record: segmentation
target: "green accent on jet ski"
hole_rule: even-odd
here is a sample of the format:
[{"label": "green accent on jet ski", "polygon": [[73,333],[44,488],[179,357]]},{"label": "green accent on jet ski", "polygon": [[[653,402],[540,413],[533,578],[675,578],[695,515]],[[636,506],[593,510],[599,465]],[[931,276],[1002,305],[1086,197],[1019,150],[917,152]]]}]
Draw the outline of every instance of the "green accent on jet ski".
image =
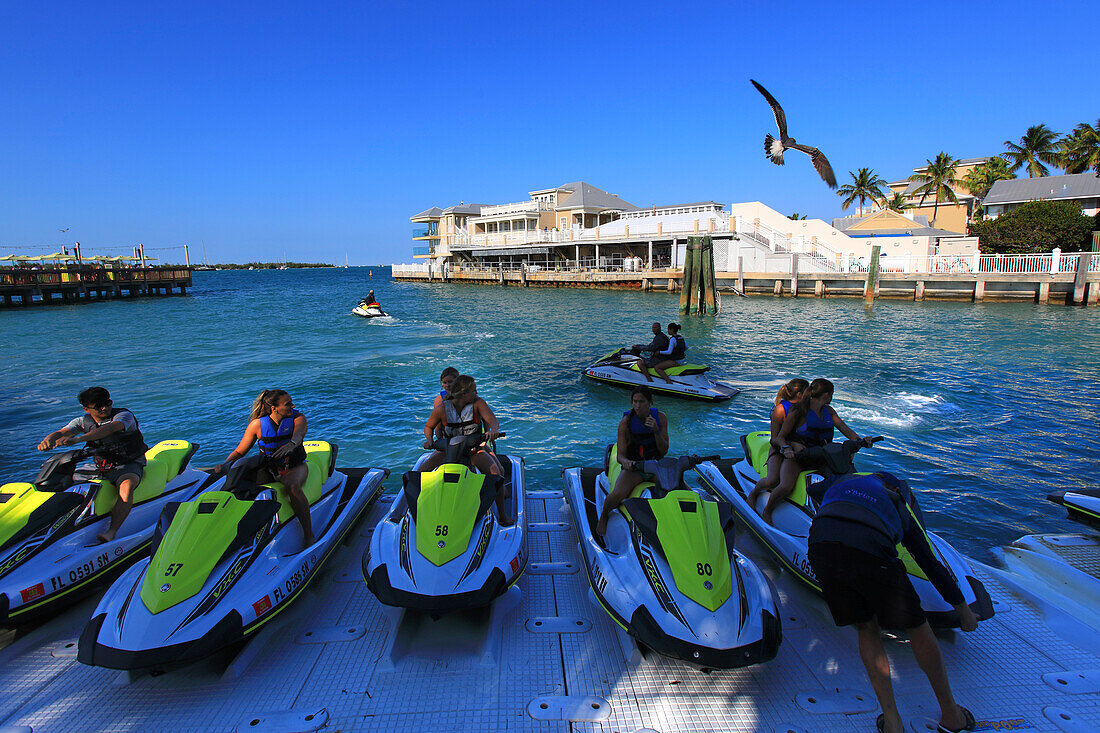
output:
[{"label": "green accent on jet ski", "polygon": [[54,495],[50,492],[39,492],[32,483],[19,483],[10,483],[0,486],[0,546],[2,546],[18,532],[26,526],[33,512]]},{"label": "green accent on jet ski", "polygon": [[[753,467],[761,477],[766,476],[767,457],[769,452],[771,435],[769,431],[757,431],[749,434],[746,440],[752,460]],[[808,471],[798,474],[794,488],[786,500],[798,506],[805,506],[808,498],[807,492],[808,478],[814,472]]]},{"label": "green accent on jet ski", "polygon": [[[303,444],[306,451],[307,477],[302,489],[310,507],[321,497],[324,484],[329,474],[328,470],[331,460],[332,446],[327,441],[308,441]],[[294,512],[289,500],[289,495],[284,485],[280,481],[264,485],[275,493],[280,505],[278,519],[280,523],[285,523],[294,517]]]},{"label": "green accent on jet ski", "polygon": [[[685,371],[692,370],[696,373],[702,373],[710,368],[703,365],[689,364],[684,364],[673,367],[664,370],[667,375],[671,377],[673,376],[682,375]],[[636,362],[631,365],[630,369],[641,373],[640,362]]]},{"label": "green accent on jet ski", "polygon": [[[183,461],[192,450],[192,443],[181,440],[166,440],[159,443],[145,453],[147,462],[140,482],[133,495],[134,504],[155,498],[163,494],[167,483],[180,473]],[[94,502],[94,511],[96,516],[103,516],[109,513],[117,502],[118,494],[117,488],[108,480],[99,480],[100,487],[96,494]]]},{"label": "green accent on jet ski", "polygon": [[721,607],[732,594],[732,582],[728,551],[720,523],[717,502],[705,501],[695,492],[686,490],[673,490],[660,499],[649,500],[649,506],[657,521],[657,533],[663,553],[670,566],[677,588],[686,596],[712,612]]},{"label": "green accent on jet ski", "polygon": [[464,553],[469,543],[481,501],[481,491],[486,476],[477,473],[460,464],[445,464],[432,471],[421,473],[416,519],[416,543],[417,551],[436,566],[440,566]]},{"label": "green accent on jet ski", "polygon": [[[622,465],[617,460],[617,444],[612,444],[609,455],[609,464],[607,473],[609,481],[609,489],[613,490],[616,482],[623,469]],[[644,481],[636,485],[627,498],[647,498],[646,491],[650,492],[654,484],[652,481]],[[632,521],[631,517],[624,504],[621,503],[617,508],[628,520]]]},{"label": "green accent on jet ski", "polygon": [[238,524],[254,502],[238,499],[229,492],[214,491],[203,494],[191,501],[182,503],[147,568],[140,593],[142,600],[151,613],[156,614],[190,598],[200,591],[214,567],[238,533]]}]

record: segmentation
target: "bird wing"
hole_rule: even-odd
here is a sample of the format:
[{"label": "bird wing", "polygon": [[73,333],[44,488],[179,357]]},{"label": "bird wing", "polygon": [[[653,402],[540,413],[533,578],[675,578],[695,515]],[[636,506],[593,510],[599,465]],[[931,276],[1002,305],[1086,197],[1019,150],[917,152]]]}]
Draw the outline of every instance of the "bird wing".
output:
[{"label": "bird wing", "polygon": [[836,188],[837,186],[835,175],[831,166],[827,159],[821,151],[816,148],[795,143],[796,144],[790,144],[786,147],[799,150],[809,155],[813,165],[823,180],[832,188]]},{"label": "bird wing", "polygon": [[787,125],[784,112],[782,108],[776,100],[767,90],[754,80],[750,79],[751,82],[755,87],[765,98],[771,106],[780,133],[779,137],[781,141],[787,139]]}]

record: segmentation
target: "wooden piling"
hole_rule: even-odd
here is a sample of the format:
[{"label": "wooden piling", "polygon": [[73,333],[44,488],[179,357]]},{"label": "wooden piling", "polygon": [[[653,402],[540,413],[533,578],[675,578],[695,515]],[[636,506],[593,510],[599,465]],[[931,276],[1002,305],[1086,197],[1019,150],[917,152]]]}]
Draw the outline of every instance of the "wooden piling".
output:
[{"label": "wooden piling", "polygon": [[692,297],[697,281],[695,278],[694,266],[696,262],[694,243],[694,237],[689,237],[685,249],[685,254],[683,266],[683,279],[681,287],[681,294],[679,308],[679,313],[681,316],[686,315],[690,312],[692,301]]},{"label": "wooden piling", "polygon": [[881,245],[873,245],[865,285],[864,294],[865,306],[872,306],[876,297],[880,269],[879,265]]},{"label": "wooden piling", "polygon": [[799,253],[791,253],[791,297],[797,297],[798,293],[798,275]]},{"label": "wooden piling", "polygon": [[1085,297],[1086,283],[1089,266],[1089,262],[1092,255],[1091,251],[1077,255],[1074,284],[1072,295],[1072,304],[1076,305],[1085,303]]},{"label": "wooden piling", "polygon": [[1039,303],[1044,304],[1049,303],[1050,282],[1039,282],[1037,297]]},{"label": "wooden piling", "polygon": [[738,256],[738,266],[737,270],[738,274],[737,281],[737,289],[739,293],[744,294],[744,269],[743,256]]},{"label": "wooden piling", "polygon": [[702,295],[701,303],[703,307],[700,312],[713,316],[717,315],[719,308],[715,274],[713,247],[713,241],[710,235],[706,235],[703,239],[703,279],[702,284],[704,289]]},{"label": "wooden piling", "polygon": [[815,297],[820,298],[825,298],[825,279],[818,279],[815,284]]},{"label": "wooden piling", "polygon": [[923,301],[925,293],[926,286],[925,281],[917,281],[915,289],[914,301]]}]

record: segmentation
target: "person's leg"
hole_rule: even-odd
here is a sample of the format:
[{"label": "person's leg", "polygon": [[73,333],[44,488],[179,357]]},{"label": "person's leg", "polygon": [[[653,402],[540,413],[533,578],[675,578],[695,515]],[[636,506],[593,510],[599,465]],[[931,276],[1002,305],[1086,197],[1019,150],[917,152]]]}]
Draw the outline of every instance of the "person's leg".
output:
[{"label": "person's leg", "polygon": [[308,475],[308,469],[306,464],[302,463],[282,475],[280,479],[286,489],[291,506],[302,527],[304,539],[303,547],[310,547],[316,540],[313,531],[309,503],[302,490],[303,486]]},{"label": "person's leg", "polygon": [[[501,524],[507,526],[513,521],[509,511],[511,492],[511,484],[503,481],[497,495],[495,501],[498,513],[498,517]],[[494,455],[486,451],[479,451],[472,456],[472,462],[476,468],[484,474],[503,475],[498,460]]]},{"label": "person's leg", "polygon": [[426,472],[434,470],[443,464],[445,456],[442,452],[437,450],[423,462],[418,470],[422,472]]},{"label": "person's leg", "polygon": [[672,382],[671,378],[669,378],[664,369],[677,365],[677,362],[673,361],[663,361],[655,365],[654,369],[655,373],[667,383],[671,384]]},{"label": "person's leg", "polygon": [[792,492],[801,470],[799,463],[793,459],[786,459],[781,465],[778,485],[772,490],[767,503],[761,514],[762,518],[766,523],[771,524],[774,511]]},{"label": "person's leg", "polygon": [[630,493],[643,479],[642,473],[630,471],[624,469],[620,473],[612,490],[607,497],[602,508],[595,531],[598,535],[602,536],[606,534],[608,518],[610,514]]},{"label": "person's leg", "polygon": [[925,623],[908,631],[914,656],[933,689],[941,709],[940,723],[953,731],[962,728],[966,722],[965,715],[955,701],[950,686],[940,647],[928,623]]},{"label": "person's leg", "polygon": [[131,510],[133,502],[133,493],[140,482],[140,475],[128,473],[119,477],[117,485],[118,497],[110,513],[110,520],[108,529],[96,536],[100,543],[112,541]]},{"label": "person's leg", "polygon": [[870,682],[884,715],[884,730],[888,733],[904,733],[904,726],[897,709],[891,679],[890,664],[881,637],[881,630],[875,619],[856,624],[859,652]]},{"label": "person's leg", "polygon": [[763,491],[772,490],[779,482],[780,478],[781,466],[784,460],[780,452],[772,452],[769,456],[767,461],[765,473],[756,483],[748,496],[748,503],[750,507],[755,510],[758,497]]}]

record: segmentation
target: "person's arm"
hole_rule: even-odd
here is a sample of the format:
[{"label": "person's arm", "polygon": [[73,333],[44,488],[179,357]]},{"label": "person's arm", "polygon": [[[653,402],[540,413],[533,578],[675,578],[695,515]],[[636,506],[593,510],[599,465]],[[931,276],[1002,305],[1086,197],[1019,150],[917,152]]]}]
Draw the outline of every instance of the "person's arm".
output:
[{"label": "person's arm", "polygon": [[89,431],[81,435],[77,435],[60,439],[56,443],[56,445],[67,445],[77,441],[84,442],[94,441],[115,433],[125,430],[125,424],[120,421],[113,420]]},{"label": "person's arm", "polygon": [[423,447],[430,450],[433,446],[434,430],[443,425],[444,412],[441,399],[439,405],[434,407],[429,417],[424,426],[425,441]]},{"label": "person's arm", "polygon": [[307,429],[307,418],[302,414],[298,414],[294,420],[294,429],[291,439],[278,448],[272,455],[276,458],[281,458],[289,454],[299,446],[303,444]]},{"label": "person's arm", "polygon": [[775,405],[770,415],[770,442],[773,446],[780,447],[777,441],[786,416],[786,411],[782,404]]},{"label": "person's arm", "polygon": [[488,427],[485,437],[486,441],[492,440],[500,436],[499,423],[492,410],[484,399],[479,398],[475,404],[475,413],[478,419]]},{"label": "person's arm", "polygon": [[625,470],[635,470],[635,461],[629,459],[626,455],[629,443],[629,424],[630,416],[628,415],[620,420],[617,433],[616,452],[616,459]]},{"label": "person's arm", "polygon": [[948,570],[940,563],[930,545],[924,530],[909,512],[902,499],[899,497],[893,501],[901,517],[903,530],[902,543],[939,593],[949,603],[957,609],[960,604],[965,606],[963,594]]},{"label": "person's arm", "polygon": [[663,350],[659,351],[660,355],[670,357],[675,347],[676,341],[670,337],[666,346],[668,347]]},{"label": "person's arm", "polygon": [[870,447],[869,438],[864,438],[855,433],[850,427],[849,428],[830,405],[827,409],[831,412],[834,425],[846,437],[852,440],[858,441],[862,443],[863,447]]},{"label": "person's arm", "polygon": [[67,426],[47,435],[37,446],[37,450],[42,451],[48,450],[59,445],[67,445],[72,437],[76,436],[79,433]]},{"label": "person's arm", "polygon": [[227,457],[223,462],[214,468],[215,473],[220,473],[226,465],[242,457],[248,453],[259,434],[260,419],[255,419],[250,422],[239,444]]},{"label": "person's arm", "polygon": [[787,457],[794,455],[794,450],[789,441],[789,437],[793,433],[797,426],[794,410],[786,413],[778,434],[775,439],[775,444],[780,448],[782,456]]},{"label": "person's arm", "polygon": [[[663,456],[667,454],[669,447],[668,424],[667,418],[664,413],[658,412],[657,425],[652,427],[655,432],[655,438],[659,455]],[[647,420],[647,425],[654,419],[650,416]]]}]

